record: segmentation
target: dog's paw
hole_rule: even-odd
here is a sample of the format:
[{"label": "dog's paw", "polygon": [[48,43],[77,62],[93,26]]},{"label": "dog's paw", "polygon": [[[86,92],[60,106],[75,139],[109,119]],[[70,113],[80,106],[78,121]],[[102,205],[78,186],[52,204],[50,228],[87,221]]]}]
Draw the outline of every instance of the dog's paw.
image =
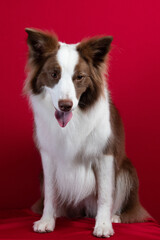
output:
[{"label": "dog's paw", "polygon": [[95,229],[94,227],[93,235],[97,237],[103,237],[108,238],[114,234],[114,231],[112,227],[112,224],[109,224],[105,222],[101,222],[101,223],[96,224]]},{"label": "dog's paw", "polygon": [[112,223],[121,223],[121,221],[120,216],[116,215],[113,215],[112,220],[111,219]]},{"label": "dog's paw", "polygon": [[54,218],[51,218],[47,219],[41,219],[38,221],[34,222],[33,229],[34,231],[39,233],[52,232],[54,230],[55,224],[55,220]]}]

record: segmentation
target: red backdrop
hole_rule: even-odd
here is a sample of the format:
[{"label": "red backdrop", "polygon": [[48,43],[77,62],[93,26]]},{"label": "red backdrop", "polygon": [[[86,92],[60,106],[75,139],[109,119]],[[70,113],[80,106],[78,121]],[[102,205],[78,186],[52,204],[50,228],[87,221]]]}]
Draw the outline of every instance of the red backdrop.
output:
[{"label": "red backdrop", "polygon": [[27,49],[25,27],[34,27],[43,29],[54,30],[58,35],[60,40],[70,43],[80,41],[83,37],[87,37],[104,34],[111,35],[114,37],[110,66],[110,87],[114,101],[119,109],[124,123],[126,135],[126,147],[128,155],[131,159],[137,169],[140,181],[140,197],[143,204],[156,219],[160,220],[160,210],[159,206],[160,196],[159,188],[160,184],[159,172],[160,166],[159,146],[160,132],[160,99],[159,95],[160,87],[160,24],[160,0],[147,0],[113,1],[105,0],[95,1],[87,0],[76,1],[72,0],[68,1],[64,0],[59,1],[47,0],[43,1],[37,0],[29,0],[25,1],[19,0],[14,1],[10,0],[1,1],[0,14],[1,21],[0,38],[1,53],[0,57],[1,65],[0,79],[1,93],[1,115],[0,122],[1,134],[0,143],[1,149],[0,172],[0,188],[1,192],[0,201],[0,208],[17,208],[28,207],[36,200],[39,195],[39,183],[38,176],[41,168],[40,159],[32,140],[32,114],[28,107],[27,101],[21,94],[23,84],[25,77],[24,69]]}]

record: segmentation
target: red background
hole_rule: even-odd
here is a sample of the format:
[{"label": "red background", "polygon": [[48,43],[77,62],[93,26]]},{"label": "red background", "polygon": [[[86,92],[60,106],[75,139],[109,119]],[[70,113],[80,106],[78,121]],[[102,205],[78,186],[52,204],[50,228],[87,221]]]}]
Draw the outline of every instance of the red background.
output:
[{"label": "red background", "polygon": [[29,0],[25,1],[21,0],[5,0],[0,3],[1,18],[0,39],[1,52],[0,57],[1,65],[0,79],[1,93],[1,106],[0,131],[1,135],[0,142],[1,149],[0,172],[0,208],[21,208],[28,207],[36,200],[39,195],[39,181],[38,177],[41,168],[40,159],[32,140],[32,114],[28,107],[27,100],[21,95],[23,83],[25,78],[24,69],[27,49],[25,27],[33,27],[50,30],[54,30],[58,35],[60,40],[70,43],[79,41],[83,38],[101,34],[112,35],[114,38],[110,66],[110,87],[114,101],[119,109],[124,123],[126,135],[126,147],[128,155],[131,159],[137,169],[140,181],[140,197],[143,204],[156,219],[160,221],[160,207],[159,209],[160,195],[159,189],[160,183],[159,173],[160,165],[159,147],[160,131],[160,99],[159,95],[160,87],[160,14],[160,0],[129,0],[116,1],[103,0],[97,1],[85,0],[77,1]]}]

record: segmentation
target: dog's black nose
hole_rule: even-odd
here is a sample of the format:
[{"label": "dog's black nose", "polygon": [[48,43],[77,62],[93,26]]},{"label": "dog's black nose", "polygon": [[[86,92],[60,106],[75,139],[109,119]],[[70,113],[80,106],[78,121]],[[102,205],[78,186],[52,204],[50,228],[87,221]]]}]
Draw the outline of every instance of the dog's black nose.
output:
[{"label": "dog's black nose", "polygon": [[59,100],[58,105],[59,105],[59,109],[62,111],[66,112],[70,111],[73,105],[73,102],[72,101],[68,99],[63,99],[65,100]]}]

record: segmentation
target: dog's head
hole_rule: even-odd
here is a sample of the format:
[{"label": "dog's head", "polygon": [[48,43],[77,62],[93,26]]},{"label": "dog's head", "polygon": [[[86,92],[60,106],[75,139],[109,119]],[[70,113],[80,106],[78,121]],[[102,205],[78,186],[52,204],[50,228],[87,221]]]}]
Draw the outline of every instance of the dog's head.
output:
[{"label": "dog's head", "polygon": [[57,37],[55,35],[45,32],[33,29],[25,29],[28,34],[29,58],[30,76],[26,83],[26,88],[30,94],[40,94],[47,91],[50,95],[55,109],[55,116],[61,126],[64,127],[68,123],[72,116],[72,111],[77,107],[85,110],[93,104],[104,91],[104,81],[103,76],[105,63],[107,54],[109,51],[112,40],[112,37],[108,36],[99,38],[95,37],[88,40],[84,40],[77,44],[67,44],[58,42]]}]

